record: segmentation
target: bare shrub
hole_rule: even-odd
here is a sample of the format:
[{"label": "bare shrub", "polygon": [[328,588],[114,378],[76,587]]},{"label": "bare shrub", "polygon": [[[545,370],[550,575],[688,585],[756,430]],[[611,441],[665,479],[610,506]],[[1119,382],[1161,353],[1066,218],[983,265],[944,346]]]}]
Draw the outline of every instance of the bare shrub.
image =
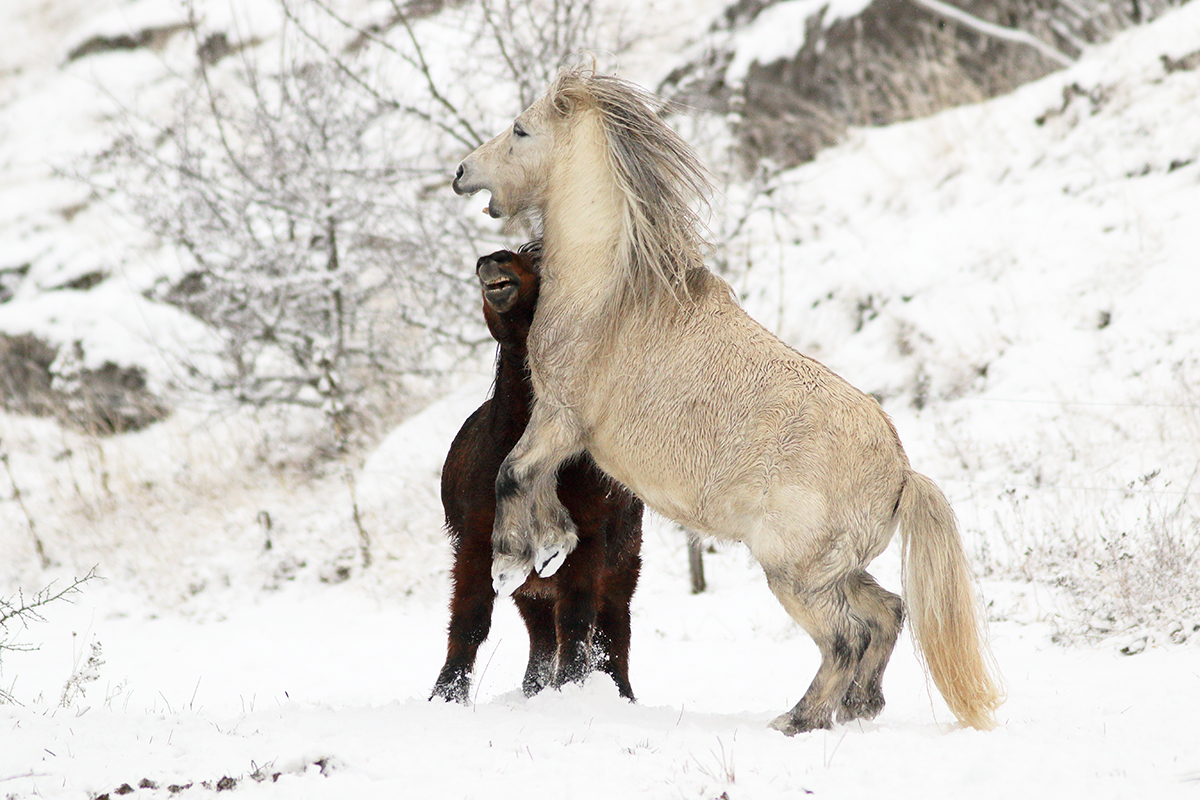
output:
[{"label": "bare shrub", "polygon": [[[979,557],[989,574],[1045,583],[1062,590],[1064,605],[1046,617],[1055,628],[1054,639],[1064,642],[1115,640],[1123,646],[1134,635],[1144,645],[1147,637],[1178,643],[1189,641],[1200,642],[1200,514],[1189,486],[1182,492],[1161,493],[1138,489],[1136,495],[1148,497],[1141,513],[1132,514],[1129,503],[1112,501],[1071,515],[1070,524],[1036,522],[1024,518],[1022,510],[1031,500],[1015,491],[1008,492],[1013,512],[1009,524],[1007,552],[992,552],[985,546]],[[1066,506],[1058,505],[1060,511],[1046,516],[1062,518]]]},{"label": "bare shrub", "polygon": [[[94,568],[82,577],[74,579],[70,584],[60,590],[52,583],[27,598],[22,591],[8,598],[0,598],[0,667],[5,652],[27,652],[37,647],[15,641],[16,629],[26,630],[32,622],[45,622],[43,614],[47,606],[62,600],[70,601],[72,596],[79,593],[84,585],[98,577]],[[0,703],[16,702],[10,692],[0,689]]]},{"label": "bare shrub", "polygon": [[225,92],[202,80],[201,94],[180,96],[179,117],[154,144],[128,135],[105,155],[126,177],[135,208],[159,236],[182,247],[195,267],[179,280],[159,286],[158,299],[184,308],[220,331],[223,342],[219,371],[201,359],[188,360],[197,388],[214,390],[256,407],[282,404],[324,409],[342,447],[371,419],[377,419],[388,396],[399,393],[402,376],[430,368],[436,349],[483,339],[457,312],[464,278],[441,264],[467,259],[471,235],[436,237],[438,202],[423,202],[394,188],[397,182],[418,177],[386,153],[389,110],[353,89],[341,71],[324,64],[296,63],[277,76],[243,72]]}]

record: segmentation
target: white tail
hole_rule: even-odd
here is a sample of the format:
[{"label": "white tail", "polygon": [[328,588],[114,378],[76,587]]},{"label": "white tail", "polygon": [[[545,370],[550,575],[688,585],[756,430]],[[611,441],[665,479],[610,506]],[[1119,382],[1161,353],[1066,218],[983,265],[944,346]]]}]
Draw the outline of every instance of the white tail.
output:
[{"label": "white tail", "polygon": [[941,490],[928,477],[910,471],[902,493],[899,509],[901,527],[904,595],[913,632],[931,678],[961,724],[986,731],[995,727],[994,711],[1003,701],[986,637],[984,623],[973,591],[970,571],[951,507]]}]

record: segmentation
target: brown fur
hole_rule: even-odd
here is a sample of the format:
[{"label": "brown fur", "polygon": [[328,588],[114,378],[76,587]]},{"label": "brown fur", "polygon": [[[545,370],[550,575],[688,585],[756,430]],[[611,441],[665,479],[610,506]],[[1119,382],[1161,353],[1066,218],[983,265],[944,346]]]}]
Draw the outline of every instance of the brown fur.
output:
[{"label": "brown fur", "polygon": [[[446,661],[436,682],[432,696],[466,703],[478,648],[488,635],[495,596],[491,583],[493,525],[496,499],[494,488],[501,462],[526,428],[533,397],[525,365],[525,343],[538,298],[537,250],[514,253],[503,250],[480,259],[477,269],[483,288],[485,318],[499,344],[494,395],[467,419],[452,444],[442,475],[442,497],[447,527],[454,544],[453,589]],[[640,565],[642,503],[598,471],[589,458],[583,456],[564,466],[558,476],[556,495],[579,530],[579,544],[556,574],[545,579],[532,574],[513,596],[530,635],[530,654],[522,689],[529,696],[546,687],[584,679],[594,666],[610,674],[623,698],[634,699],[627,671],[630,636],[630,600],[636,586]]]}]

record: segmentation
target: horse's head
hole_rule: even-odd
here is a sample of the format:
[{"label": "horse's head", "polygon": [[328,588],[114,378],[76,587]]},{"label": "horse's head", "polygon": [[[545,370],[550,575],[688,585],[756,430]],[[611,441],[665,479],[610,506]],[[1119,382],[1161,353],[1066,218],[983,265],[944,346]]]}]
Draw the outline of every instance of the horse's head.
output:
[{"label": "horse's head", "polygon": [[553,164],[552,156],[561,117],[553,113],[547,98],[543,97],[518,116],[511,126],[475,150],[459,165],[452,185],[455,192],[461,195],[470,195],[482,190],[490,191],[492,197],[485,211],[493,218],[515,217],[544,205],[546,187]]},{"label": "horse's head", "polygon": [[537,249],[527,247],[517,252],[501,250],[478,259],[476,270],[483,294],[485,319],[492,335],[501,344],[524,345],[536,306],[539,287],[538,258]]},{"label": "horse's head", "polygon": [[701,205],[707,191],[707,175],[691,148],[662,120],[662,102],[623,79],[581,70],[562,72],[546,94],[515,119],[513,125],[474,151],[459,166],[452,186],[459,195],[488,190],[492,196],[486,211],[493,217],[534,219],[555,257],[546,266],[561,273],[566,263],[583,264],[564,254],[569,248],[585,260],[591,254],[601,254],[588,268],[615,278],[610,284],[638,298],[687,294],[686,280],[703,264],[701,226],[694,206]]}]

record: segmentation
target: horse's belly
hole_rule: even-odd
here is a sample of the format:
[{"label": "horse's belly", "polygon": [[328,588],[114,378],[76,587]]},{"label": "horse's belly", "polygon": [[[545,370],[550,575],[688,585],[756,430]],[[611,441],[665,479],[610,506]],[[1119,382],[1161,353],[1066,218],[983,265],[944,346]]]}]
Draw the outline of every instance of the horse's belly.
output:
[{"label": "horse's belly", "polygon": [[760,525],[766,506],[761,472],[749,469],[732,469],[728,459],[714,459],[712,443],[679,436],[658,437],[638,436],[638,427],[626,427],[612,435],[596,437],[591,450],[593,457],[601,468],[636,494],[654,511],[697,532],[723,539],[742,540],[749,530]]},{"label": "horse's belly", "polygon": [[630,458],[631,453],[619,449],[607,448],[602,445],[590,450],[593,458],[603,471],[627,487],[657,513],[685,524],[685,520],[692,517],[695,504],[695,490],[668,469],[663,469],[663,464],[657,459]]}]

